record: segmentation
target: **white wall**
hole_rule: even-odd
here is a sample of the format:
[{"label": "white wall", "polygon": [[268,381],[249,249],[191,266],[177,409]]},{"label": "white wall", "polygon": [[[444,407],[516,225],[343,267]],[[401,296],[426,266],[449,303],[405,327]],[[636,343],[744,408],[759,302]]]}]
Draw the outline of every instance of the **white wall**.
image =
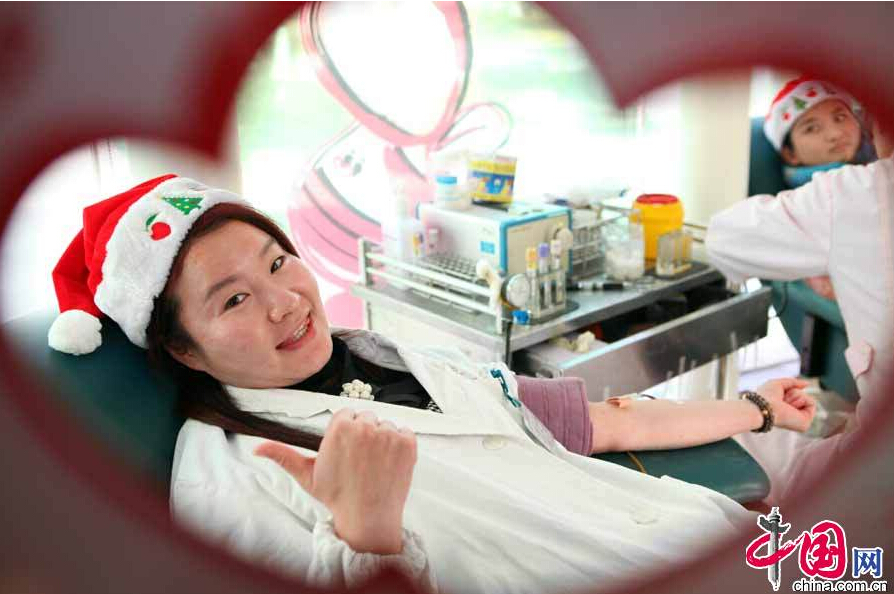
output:
[{"label": "white wall", "polygon": [[799,76],[798,72],[778,70],[769,68],[756,68],[753,72],[751,88],[751,95],[749,113],[750,117],[762,117],[767,114],[773,99],[785,83]]},{"label": "white wall", "polygon": [[692,78],[660,88],[642,99],[641,106],[643,115],[635,153],[639,168],[636,177],[629,182],[635,192],[668,193],[678,196],[683,204],[687,222],[705,225],[713,213],[745,197],[747,188],[749,128],[749,108],[751,101],[751,71],[744,70],[736,73],[712,75]]},{"label": "white wall", "polygon": [[50,276],[53,266],[80,228],[82,207],[96,201],[102,195],[99,180],[97,152],[92,145],[71,152],[52,163],[28,188],[13,213],[3,236],[0,254],[0,273],[2,277],[0,292],[0,321],[4,322],[34,310],[56,305],[55,296]]},{"label": "white wall", "polygon": [[750,129],[749,114],[750,92],[750,71],[737,74],[721,75],[691,79],[681,84],[680,102],[683,133],[681,140],[681,194],[688,222],[705,225],[713,214],[746,197],[747,193]]}]

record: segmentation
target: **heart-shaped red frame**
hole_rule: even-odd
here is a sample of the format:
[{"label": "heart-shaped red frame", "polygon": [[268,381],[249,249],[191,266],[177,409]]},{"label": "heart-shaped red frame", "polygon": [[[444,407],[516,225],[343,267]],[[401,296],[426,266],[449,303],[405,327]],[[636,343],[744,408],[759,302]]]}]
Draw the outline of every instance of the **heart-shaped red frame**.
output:
[{"label": "heart-shaped red frame", "polygon": [[[145,137],[184,145],[213,156],[218,154],[223,126],[248,63],[277,26],[299,7],[295,4],[102,4],[8,4],[0,6],[0,103],[4,117],[0,129],[0,182],[4,189],[0,217],[4,229],[17,198],[46,165],[69,150],[97,138],[113,136]],[[120,466],[62,412],[28,375],[26,364],[11,349],[6,335],[0,335],[0,431],[3,520],[0,544],[0,591],[93,592],[295,592],[296,585],[217,551],[168,523],[165,501]],[[645,92],[683,77],[725,69],[765,65],[810,72],[833,79],[857,95],[888,129],[894,128],[893,9],[887,3],[807,4],[629,4],[547,3],[542,5],[582,41],[619,105],[627,105]],[[889,401],[871,426],[865,428],[854,454],[830,473],[830,479],[787,507],[786,519],[804,528],[826,517],[842,523],[853,546],[894,546],[894,425]],[[768,592],[765,574],[746,568],[743,554],[748,535],[740,535],[702,560],[653,577],[635,591]],[[386,586],[380,581],[367,590]]]}]

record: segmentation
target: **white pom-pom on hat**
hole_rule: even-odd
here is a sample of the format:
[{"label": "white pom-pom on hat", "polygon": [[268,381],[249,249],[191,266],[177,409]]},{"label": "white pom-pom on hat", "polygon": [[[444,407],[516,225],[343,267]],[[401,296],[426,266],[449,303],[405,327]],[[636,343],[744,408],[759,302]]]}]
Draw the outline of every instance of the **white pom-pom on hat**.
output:
[{"label": "white pom-pom on hat", "polygon": [[53,349],[73,355],[79,355],[91,353],[102,344],[101,331],[101,322],[94,316],[81,310],[73,310],[64,311],[55,319],[48,332],[48,343]]}]

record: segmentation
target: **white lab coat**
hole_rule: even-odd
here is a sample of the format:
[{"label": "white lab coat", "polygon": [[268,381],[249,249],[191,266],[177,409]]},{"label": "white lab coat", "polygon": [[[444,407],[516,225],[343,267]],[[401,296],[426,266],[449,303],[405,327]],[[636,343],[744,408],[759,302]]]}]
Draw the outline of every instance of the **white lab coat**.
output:
[{"label": "white lab coat", "polygon": [[[549,450],[525,432],[520,410],[511,404],[489,369],[502,370],[512,396],[517,399],[517,384],[504,364],[477,365],[454,350],[395,348],[383,338],[361,331],[340,334],[352,351],[383,366],[411,371],[443,410],[443,414],[380,403],[291,390],[252,390],[229,388],[241,408],[292,425],[323,432],[333,412],[345,407],[374,411],[379,417],[413,429],[418,437],[418,460],[404,514],[404,553],[394,558],[421,587],[452,593],[538,592],[598,585],[617,578],[632,578],[639,570],[694,556],[714,539],[732,534],[735,527],[754,524],[754,515],[721,494],[667,477],[659,479],[609,463],[569,453],[547,434]],[[314,583],[335,586],[359,584],[381,565],[382,556],[354,553],[332,533],[329,513],[276,464],[251,454],[262,439],[236,435],[228,438],[221,429],[191,420],[184,425],[177,442],[171,490],[171,507],[174,518],[237,553]]]},{"label": "white lab coat", "polygon": [[[815,175],[809,184],[779,194],[751,197],[714,216],[709,223],[706,245],[711,262],[732,280],[739,281],[752,277],[780,280],[791,280],[821,275],[830,275],[845,324],[849,345],[844,355],[856,381],[860,399],[856,411],[858,424],[871,418],[884,398],[889,397],[885,385],[894,379],[894,215],[894,156],[863,166],[848,166]],[[784,496],[801,483],[817,476],[833,457],[847,450],[854,434],[819,441],[793,435],[785,437],[787,452],[773,446],[776,466],[780,458],[791,457],[783,467],[788,485],[778,496]],[[745,441],[770,443],[783,435],[770,433],[765,437],[749,437]]]}]

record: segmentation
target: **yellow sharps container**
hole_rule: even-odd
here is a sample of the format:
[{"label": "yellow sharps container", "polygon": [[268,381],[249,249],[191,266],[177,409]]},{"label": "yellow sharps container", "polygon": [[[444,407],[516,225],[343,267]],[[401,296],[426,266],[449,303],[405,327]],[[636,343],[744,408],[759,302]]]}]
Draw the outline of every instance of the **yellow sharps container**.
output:
[{"label": "yellow sharps container", "polygon": [[639,217],[634,213],[631,218],[638,218],[643,227],[646,259],[656,260],[658,250],[658,239],[662,234],[682,229],[684,218],[683,205],[677,197],[665,194],[645,194],[638,197],[633,205],[633,209],[639,212]]}]

